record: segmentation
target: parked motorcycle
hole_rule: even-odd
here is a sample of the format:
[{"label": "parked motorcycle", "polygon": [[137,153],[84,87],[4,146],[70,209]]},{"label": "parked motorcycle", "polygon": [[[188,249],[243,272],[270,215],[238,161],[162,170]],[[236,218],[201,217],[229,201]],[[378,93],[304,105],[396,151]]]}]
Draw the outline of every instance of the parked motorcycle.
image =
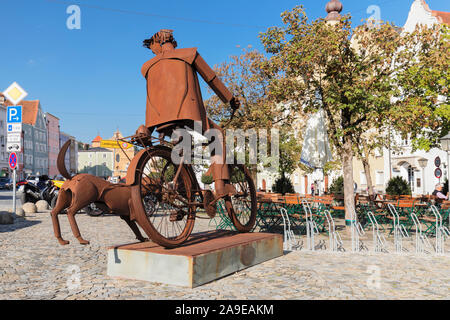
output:
[{"label": "parked motorcycle", "polygon": [[18,193],[18,197],[21,201],[23,205],[28,202],[35,203],[40,200],[45,200],[48,202],[46,194],[48,186],[50,181],[48,176],[42,176],[37,183],[35,183],[30,181],[26,181],[19,183]]}]

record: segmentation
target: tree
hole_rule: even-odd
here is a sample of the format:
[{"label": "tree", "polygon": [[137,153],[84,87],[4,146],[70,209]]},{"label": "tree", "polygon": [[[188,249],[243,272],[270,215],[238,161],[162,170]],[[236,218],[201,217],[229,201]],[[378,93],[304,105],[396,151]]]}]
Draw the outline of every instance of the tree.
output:
[{"label": "tree", "polygon": [[[241,102],[241,107],[236,113],[234,119],[230,122],[231,108],[220,101],[215,95],[204,102],[209,116],[225,128],[234,129],[265,129],[269,132],[273,128],[279,128],[280,146],[279,173],[282,177],[293,172],[299,163],[301,149],[299,136],[291,127],[295,119],[295,113],[290,112],[290,105],[285,103],[275,104],[268,94],[268,87],[270,83],[270,77],[265,67],[268,61],[264,55],[256,50],[244,50],[240,56],[231,56],[229,61],[225,62],[214,68],[216,73],[230,90]],[[268,134],[268,144],[272,143]],[[253,166],[253,174],[256,170]]]},{"label": "tree", "polygon": [[207,112],[209,117],[226,128],[237,128],[245,130],[255,128],[264,128],[269,130],[275,125],[288,120],[290,115],[283,115],[283,108],[274,108],[273,102],[269,100],[267,92],[270,81],[269,76],[262,67],[267,62],[267,58],[261,53],[256,50],[244,50],[242,54],[238,56],[231,56],[230,61],[224,62],[218,66],[215,66],[214,70],[227,87],[241,101],[241,107],[236,113],[233,120],[229,121],[232,110],[228,105],[223,104],[219,98],[214,95],[205,101]]},{"label": "tree", "polygon": [[412,143],[413,150],[419,149],[428,150],[439,145],[439,138],[447,134],[450,129],[450,106],[448,102],[450,79],[450,38],[449,27],[444,24],[430,27],[422,26],[416,26],[416,31],[403,35],[411,45],[405,49],[415,62],[398,72],[395,78],[397,87],[401,94],[395,102],[394,107],[390,112],[391,120],[394,125],[394,129],[404,137],[408,136]]},{"label": "tree", "polygon": [[[353,187],[353,144],[355,135],[368,129],[364,125],[368,118],[382,113],[387,108],[392,91],[389,79],[391,62],[398,47],[400,37],[393,26],[384,23],[378,31],[362,26],[352,30],[350,16],[343,17],[340,22],[334,25],[329,25],[322,18],[309,23],[302,6],[297,6],[291,11],[287,11],[282,14],[284,26],[269,28],[266,33],[261,34],[261,38],[267,52],[272,54],[268,68],[273,74],[269,92],[275,101],[289,101],[305,112],[314,112],[321,108],[326,112],[330,139],[341,157],[344,174],[344,191],[346,214],[346,219],[350,220],[354,210]],[[351,38],[355,36],[359,40],[355,43]]]},{"label": "tree", "polygon": [[330,194],[341,195],[343,194],[344,187],[344,183],[343,176],[339,176],[338,178],[334,179],[329,189]]},{"label": "tree", "polygon": [[352,162],[357,142],[369,128],[382,129],[392,118],[391,97],[401,96],[400,86],[393,80],[396,74],[406,70],[417,63],[414,57],[418,50],[409,37],[403,37],[391,23],[381,23],[377,29],[365,24],[351,28],[351,16],[344,16],[338,23],[331,25],[322,19],[309,22],[302,6],[297,6],[293,10],[282,13],[283,27],[272,27],[260,35],[266,51],[272,55],[266,66],[267,73],[271,74],[269,96],[278,103],[289,101],[293,108],[301,112],[314,112],[323,107],[326,114],[330,140],[341,158],[343,170],[346,219],[350,220],[354,211],[353,186],[353,173]]},{"label": "tree", "polygon": [[396,176],[389,180],[386,189],[386,193],[390,195],[411,195],[411,188],[409,184],[406,180],[399,176]]},{"label": "tree", "polygon": [[272,187],[272,190],[276,193],[280,193],[283,195],[285,195],[287,193],[295,193],[295,191],[291,181],[289,178],[290,177],[282,176],[277,179]]}]

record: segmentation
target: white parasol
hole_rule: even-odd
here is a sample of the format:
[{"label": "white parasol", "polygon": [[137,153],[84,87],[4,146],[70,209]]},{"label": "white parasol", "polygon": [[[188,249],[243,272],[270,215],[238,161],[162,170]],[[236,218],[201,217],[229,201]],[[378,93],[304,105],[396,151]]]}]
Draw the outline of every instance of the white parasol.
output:
[{"label": "white parasol", "polygon": [[301,158],[301,162],[307,166],[316,169],[323,168],[326,163],[333,160],[332,159],[324,117],[324,113],[323,109],[321,109],[309,118],[305,132]]}]

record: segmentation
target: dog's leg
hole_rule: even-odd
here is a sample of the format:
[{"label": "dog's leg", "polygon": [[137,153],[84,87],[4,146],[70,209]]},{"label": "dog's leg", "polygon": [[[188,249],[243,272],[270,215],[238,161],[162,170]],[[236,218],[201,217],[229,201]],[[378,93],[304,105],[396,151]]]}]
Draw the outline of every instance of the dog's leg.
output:
[{"label": "dog's leg", "polygon": [[55,206],[51,212],[52,221],[54,232],[54,234],[58,241],[61,245],[65,245],[69,244],[69,241],[64,240],[61,235],[59,220],[58,215],[60,213],[71,204],[71,193],[61,189],[58,196],[57,201]]},{"label": "dog's leg", "polygon": [[85,205],[79,206],[80,205],[74,206],[71,205],[67,210],[67,214],[69,221],[74,237],[78,239],[79,243],[83,245],[86,245],[90,243],[89,241],[83,239],[80,233],[77,223],[75,219],[75,214],[80,210],[85,207]]},{"label": "dog's leg", "polygon": [[129,216],[122,216],[121,214],[120,218],[124,220],[128,225],[131,229],[135,235],[137,240],[141,241],[142,242],[149,241],[149,239],[144,237],[143,236],[140,231],[135,221],[131,221]]}]

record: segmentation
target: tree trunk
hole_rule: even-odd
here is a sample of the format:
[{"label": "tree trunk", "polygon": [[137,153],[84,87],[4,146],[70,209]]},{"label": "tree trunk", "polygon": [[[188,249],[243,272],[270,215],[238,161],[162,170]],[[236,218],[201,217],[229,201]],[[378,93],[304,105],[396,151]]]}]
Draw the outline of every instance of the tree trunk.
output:
[{"label": "tree trunk", "polygon": [[342,152],[342,157],[344,185],[344,198],[345,212],[346,228],[349,232],[352,219],[352,213],[355,212],[354,193],[353,165],[353,158],[352,141],[350,136],[344,136],[344,144]]},{"label": "tree trunk", "polygon": [[366,144],[363,143],[363,147],[364,149],[363,153],[362,160],[363,165],[365,174],[369,197],[371,199],[373,199],[374,193],[373,185],[371,175],[369,160],[370,154],[368,151]]}]

